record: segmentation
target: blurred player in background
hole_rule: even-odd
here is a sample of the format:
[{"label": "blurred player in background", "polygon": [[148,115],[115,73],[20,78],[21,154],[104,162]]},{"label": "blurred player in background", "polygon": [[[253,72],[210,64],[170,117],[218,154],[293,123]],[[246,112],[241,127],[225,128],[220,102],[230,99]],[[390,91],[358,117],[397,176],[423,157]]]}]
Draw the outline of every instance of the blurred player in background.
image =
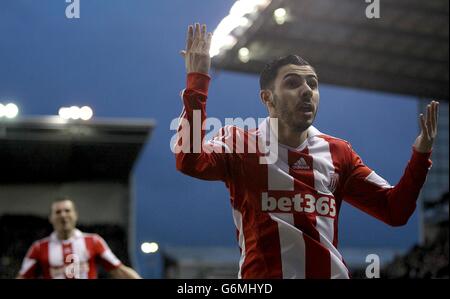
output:
[{"label": "blurred player in background", "polygon": [[30,278],[61,279],[74,278],[85,279],[93,279],[97,278],[97,263],[100,263],[111,276],[113,278],[137,279],[141,277],[132,269],[122,264],[120,260],[115,256],[106,243],[103,238],[96,234],[86,234],[75,228],[78,217],[75,205],[71,199],[67,198],[60,198],[51,205],[49,220],[55,231],[48,237],[34,242],[27,253],[17,278],[32,279]]},{"label": "blurred player in background", "polygon": [[[255,130],[246,131],[236,126],[224,126],[215,138],[205,143],[203,139],[205,135],[206,103],[210,78],[209,73],[211,62],[209,52],[212,34],[207,32],[205,25],[196,24],[188,28],[186,49],[182,51],[187,71],[187,87],[182,94],[184,107],[180,120],[177,143],[175,148],[177,169],[186,174],[200,179],[224,181],[229,191],[241,254],[239,277],[246,278],[349,278],[349,272],[338,249],[338,218],[342,199],[391,226],[404,226],[415,210],[417,199],[431,164],[430,157],[434,140],[437,134],[438,102],[433,101],[428,105],[426,114],[419,117],[421,131],[412,148],[412,156],[398,184],[394,187],[364,164],[348,142],[322,133],[312,125],[319,107],[319,93],[318,76],[312,66],[299,56],[292,55],[278,59],[268,64],[262,72],[260,79],[260,97],[268,111],[269,117]],[[389,146],[379,140],[380,152],[389,153]],[[276,159],[269,158],[275,152]],[[276,141],[272,145],[272,135]]]}]

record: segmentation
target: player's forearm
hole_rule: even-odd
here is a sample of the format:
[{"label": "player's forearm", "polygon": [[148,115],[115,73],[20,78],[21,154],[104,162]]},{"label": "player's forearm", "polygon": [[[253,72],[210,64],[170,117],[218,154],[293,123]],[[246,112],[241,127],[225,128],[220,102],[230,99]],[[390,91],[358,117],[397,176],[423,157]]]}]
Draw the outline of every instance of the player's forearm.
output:
[{"label": "player's forearm", "polygon": [[[181,130],[184,136],[181,137],[185,138],[189,138],[189,153],[198,153],[202,150],[201,145],[205,136],[204,123],[207,117],[206,108],[206,103],[208,92],[210,78],[207,74],[199,73],[191,73],[187,75],[187,86],[183,94],[183,100],[184,112],[182,116],[188,123],[180,123],[179,133]],[[190,130],[182,130],[181,126],[187,125]],[[188,136],[185,136],[187,132]]]},{"label": "player's forearm", "polygon": [[398,226],[406,224],[416,208],[416,202],[427,175],[429,168],[431,167],[430,154],[423,153],[419,153],[413,149],[413,153],[411,159],[408,163],[403,175],[398,184],[393,188],[388,191],[387,196],[389,221],[391,225]]},{"label": "player's forearm", "polygon": [[137,272],[131,268],[124,265],[120,265],[117,269],[112,270],[110,274],[111,274],[112,278],[119,279],[141,279],[141,278]]},{"label": "player's forearm", "polygon": [[197,176],[202,172],[202,160],[200,157],[203,151],[203,143],[205,132],[203,129],[203,123],[206,118],[206,102],[210,78],[208,75],[201,73],[191,73],[187,75],[187,86],[183,94],[183,101],[184,107],[183,112],[178,130],[178,136],[176,150],[176,155],[177,169],[188,175]]}]

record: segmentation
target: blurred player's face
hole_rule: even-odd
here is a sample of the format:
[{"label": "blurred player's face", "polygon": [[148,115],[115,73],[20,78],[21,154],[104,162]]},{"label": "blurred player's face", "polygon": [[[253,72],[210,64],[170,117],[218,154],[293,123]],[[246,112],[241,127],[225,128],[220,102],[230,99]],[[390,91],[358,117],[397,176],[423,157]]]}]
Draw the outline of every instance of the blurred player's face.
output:
[{"label": "blurred player's face", "polygon": [[274,83],[274,92],[273,108],[271,112],[271,117],[277,117],[280,122],[294,132],[302,132],[312,125],[318,110],[319,100],[318,79],[316,74],[310,66],[300,66],[291,64],[285,66],[280,69]]},{"label": "blurred player's face", "polygon": [[67,235],[75,229],[77,218],[77,214],[73,202],[69,200],[62,201],[53,203],[51,210],[50,221],[53,226],[55,231],[61,234]]}]

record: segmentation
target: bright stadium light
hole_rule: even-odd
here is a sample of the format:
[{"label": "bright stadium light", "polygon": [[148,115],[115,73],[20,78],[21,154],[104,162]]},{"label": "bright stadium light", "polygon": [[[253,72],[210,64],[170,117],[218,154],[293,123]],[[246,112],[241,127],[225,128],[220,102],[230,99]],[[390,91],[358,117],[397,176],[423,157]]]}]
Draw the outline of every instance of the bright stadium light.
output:
[{"label": "bright stadium light", "polygon": [[73,106],[69,107],[61,107],[58,112],[59,115],[62,119],[67,120],[76,120],[80,119],[85,121],[91,119],[93,116],[93,109],[88,106],[84,106],[80,108],[77,106]]},{"label": "bright stadium light", "polygon": [[80,111],[80,118],[83,120],[88,120],[92,118],[93,114],[93,110],[88,106],[83,106],[82,108],[81,106],[79,113]]},{"label": "bright stadium light", "polygon": [[141,251],[144,253],[148,254],[152,253],[156,253],[158,251],[159,247],[157,243],[155,242],[145,242],[141,244]]},{"label": "bright stadium light", "polygon": [[249,19],[245,17],[241,17],[239,20],[239,26],[242,27],[246,27],[250,25],[250,21]]},{"label": "bright stadium light", "polygon": [[5,117],[11,119],[17,117],[19,110],[17,106],[13,103],[9,103],[5,105],[4,104],[0,104],[0,117]]},{"label": "bright stadium light", "polygon": [[237,42],[237,38],[231,34],[237,28],[248,28],[252,23],[251,19],[246,16],[255,14],[267,7],[271,2],[273,0],[237,0],[233,5],[228,15],[220,22],[213,34],[210,51],[210,56],[213,57],[219,55],[221,50],[227,50],[233,47]]},{"label": "bright stadium light", "polygon": [[275,22],[279,25],[281,25],[285,23],[287,19],[287,13],[286,9],[282,8],[279,8],[274,11],[274,16]]},{"label": "bright stadium light", "polygon": [[69,120],[71,118],[70,115],[70,109],[66,107],[62,107],[60,108],[58,113],[61,118],[65,120]]},{"label": "bright stadium light", "polygon": [[77,106],[72,106],[68,109],[70,110],[70,115],[72,119],[76,120],[80,118],[80,108]]},{"label": "bright stadium light", "polygon": [[240,49],[238,53],[239,57],[240,60],[244,63],[245,63],[249,62],[250,58],[250,52],[248,48],[243,47],[243,48]]}]

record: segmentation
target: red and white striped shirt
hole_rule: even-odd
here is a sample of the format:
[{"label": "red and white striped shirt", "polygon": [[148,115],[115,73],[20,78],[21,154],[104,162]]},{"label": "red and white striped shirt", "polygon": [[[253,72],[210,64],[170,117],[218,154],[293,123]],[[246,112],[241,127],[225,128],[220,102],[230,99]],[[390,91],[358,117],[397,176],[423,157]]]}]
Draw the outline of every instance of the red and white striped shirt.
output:
[{"label": "red and white striped shirt", "polygon": [[[272,137],[268,118],[256,130],[246,131],[234,126],[225,126],[214,139],[205,143],[199,152],[194,151],[194,110],[200,110],[202,121],[206,119],[206,101],[210,77],[204,74],[190,73],[187,80],[187,87],[183,93],[184,106],[178,132],[176,160],[177,169],[188,175],[205,180],[223,180],[229,190],[241,256],[239,278],[349,278],[349,272],[338,249],[338,218],[342,199],[393,227],[405,224],[414,211],[418,195],[431,165],[430,155],[414,152],[399,183],[394,187],[366,166],[346,141],[326,135],[311,126],[308,130],[307,140],[298,148],[292,148],[276,143],[268,149],[267,143]],[[268,152],[277,154],[275,163],[268,163]],[[188,121],[190,129],[182,128]],[[202,141],[205,133],[202,128]]]},{"label": "red and white striped shirt", "polygon": [[96,234],[90,234],[84,233],[76,229],[73,236],[67,240],[59,240],[55,231],[48,237],[34,242],[28,251],[22,265],[19,275],[24,278],[64,279],[69,278],[94,279],[97,278],[96,262],[101,263],[105,270],[109,271],[120,266],[121,262],[112,252],[102,237]]}]

